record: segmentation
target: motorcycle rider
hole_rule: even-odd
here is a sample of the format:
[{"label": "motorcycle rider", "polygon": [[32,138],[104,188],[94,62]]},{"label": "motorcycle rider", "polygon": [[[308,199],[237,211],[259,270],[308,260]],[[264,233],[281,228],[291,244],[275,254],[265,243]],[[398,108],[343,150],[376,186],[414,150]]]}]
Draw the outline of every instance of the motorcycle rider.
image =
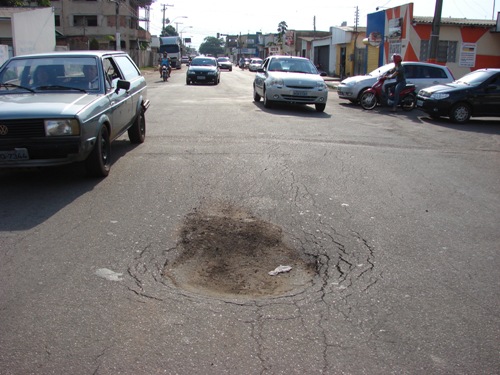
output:
[{"label": "motorcycle rider", "polygon": [[163,52],[163,57],[160,63],[160,78],[162,78],[162,68],[165,64],[166,68],[167,66],[168,76],[170,76],[171,69],[170,65],[170,61],[168,57],[167,52]]},{"label": "motorcycle rider", "polygon": [[406,84],[406,79],[404,69],[402,65],[402,59],[401,55],[394,53],[392,57],[393,62],[396,66],[388,72],[387,79],[396,78],[396,81],[385,85],[385,89],[386,97],[389,98],[390,88],[395,87],[394,91],[394,95],[391,112],[396,112],[399,101],[400,92],[405,88]]}]

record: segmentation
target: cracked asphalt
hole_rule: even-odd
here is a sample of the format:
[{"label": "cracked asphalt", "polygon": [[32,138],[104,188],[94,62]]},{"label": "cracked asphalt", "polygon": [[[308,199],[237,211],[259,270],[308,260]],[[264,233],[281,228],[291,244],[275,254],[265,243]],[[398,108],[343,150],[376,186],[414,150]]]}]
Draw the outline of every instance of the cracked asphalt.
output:
[{"label": "cracked asphalt", "polygon": [[[370,112],[339,100],[332,90],[324,113],[316,113],[313,107],[278,106],[269,110],[252,101],[252,72],[235,70],[223,73],[220,86],[185,86],[184,70],[174,71],[168,83],[161,82],[155,73],[146,72],[152,104],[146,115],[147,135],[144,145],[132,146],[125,135],[112,145],[113,166],[106,180],[87,179],[79,165],[48,170],[0,171],[0,374],[498,374],[500,366],[499,224],[500,220],[500,128],[496,119],[475,119],[468,125],[456,126],[445,120],[433,121],[418,112],[392,114],[380,108]],[[274,276],[267,274],[280,265],[292,265],[291,271]]]}]

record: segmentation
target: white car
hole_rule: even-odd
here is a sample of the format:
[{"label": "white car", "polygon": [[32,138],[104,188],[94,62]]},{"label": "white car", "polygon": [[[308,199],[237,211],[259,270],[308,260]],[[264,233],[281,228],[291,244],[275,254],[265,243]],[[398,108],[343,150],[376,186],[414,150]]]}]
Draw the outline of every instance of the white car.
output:
[{"label": "white car", "polygon": [[[407,83],[411,84],[415,84],[416,92],[424,88],[439,84],[449,83],[455,80],[450,70],[445,66],[435,64],[418,62],[409,62],[403,61],[402,64],[404,68]],[[354,76],[344,79],[336,89],[340,99],[346,99],[354,103],[358,102],[360,97],[364,91],[372,86],[376,82],[378,77],[393,68],[395,64],[392,63],[382,66],[365,75]],[[386,84],[395,81],[393,80],[387,80]]]},{"label": "white car", "polygon": [[290,56],[283,56],[273,55],[265,59],[261,68],[258,69],[254,79],[253,88],[253,93],[254,101],[259,102],[262,97],[265,108],[270,108],[274,102],[279,102],[301,104],[314,104],[317,112],[323,112],[326,106],[328,95],[328,88],[319,72],[309,59],[300,57]]},{"label": "white car", "polygon": [[249,71],[256,71],[262,66],[263,60],[260,58],[254,58],[250,60],[249,69]]}]

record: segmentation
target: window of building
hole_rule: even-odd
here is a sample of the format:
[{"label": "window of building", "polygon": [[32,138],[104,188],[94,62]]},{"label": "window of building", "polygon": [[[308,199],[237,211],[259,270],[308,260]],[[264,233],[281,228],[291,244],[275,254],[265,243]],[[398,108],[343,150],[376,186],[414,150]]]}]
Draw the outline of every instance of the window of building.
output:
[{"label": "window of building", "polygon": [[98,26],[97,17],[96,15],[76,15],[74,16],[73,17],[73,25],[76,26]]},{"label": "window of building", "polygon": [[[456,56],[457,46],[458,42],[454,41],[444,41],[440,40],[438,44],[438,48],[436,60],[439,62],[445,63],[450,62],[456,62]],[[428,40],[421,40],[420,53],[420,61],[427,61],[429,57],[430,41]]]},{"label": "window of building", "polygon": [[55,25],[56,27],[61,26],[60,19],[60,15],[55,15]]}]

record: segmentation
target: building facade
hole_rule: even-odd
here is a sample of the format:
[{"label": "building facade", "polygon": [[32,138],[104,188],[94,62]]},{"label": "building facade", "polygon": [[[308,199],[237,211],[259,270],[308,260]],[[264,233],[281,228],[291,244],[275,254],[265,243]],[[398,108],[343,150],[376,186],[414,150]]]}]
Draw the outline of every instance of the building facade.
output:
[{"label": "building facade", "polygon": [[[367,15],[367,36],[368,54],[366,70],[370,71],[390,61],[393,53],[400,53],[405,61],[420,61],[425,62],[430,60],[429,51],[433,17],[413,17],[413,3],[403,5]],[[435,61],[429,61],[447,66],[457,78],[471,71],[482,68],[500,68],[500,33],[497,26],[497,21],[491,20],[478,20],[442,18],[440,24],[438,51]]]},{"label": "building facade", "polygon": [[100,49],[108,49],[115,50],[119,39],[118,48],[127,52],[142,49],[149,44],[151,37],[147,31],[139,27],[139,7],[137,1],[125,0],[52,0],[51,3],[54,9],[56,30],[66,37],[58,42],[59,47],[65,45],[71,50]]}]

